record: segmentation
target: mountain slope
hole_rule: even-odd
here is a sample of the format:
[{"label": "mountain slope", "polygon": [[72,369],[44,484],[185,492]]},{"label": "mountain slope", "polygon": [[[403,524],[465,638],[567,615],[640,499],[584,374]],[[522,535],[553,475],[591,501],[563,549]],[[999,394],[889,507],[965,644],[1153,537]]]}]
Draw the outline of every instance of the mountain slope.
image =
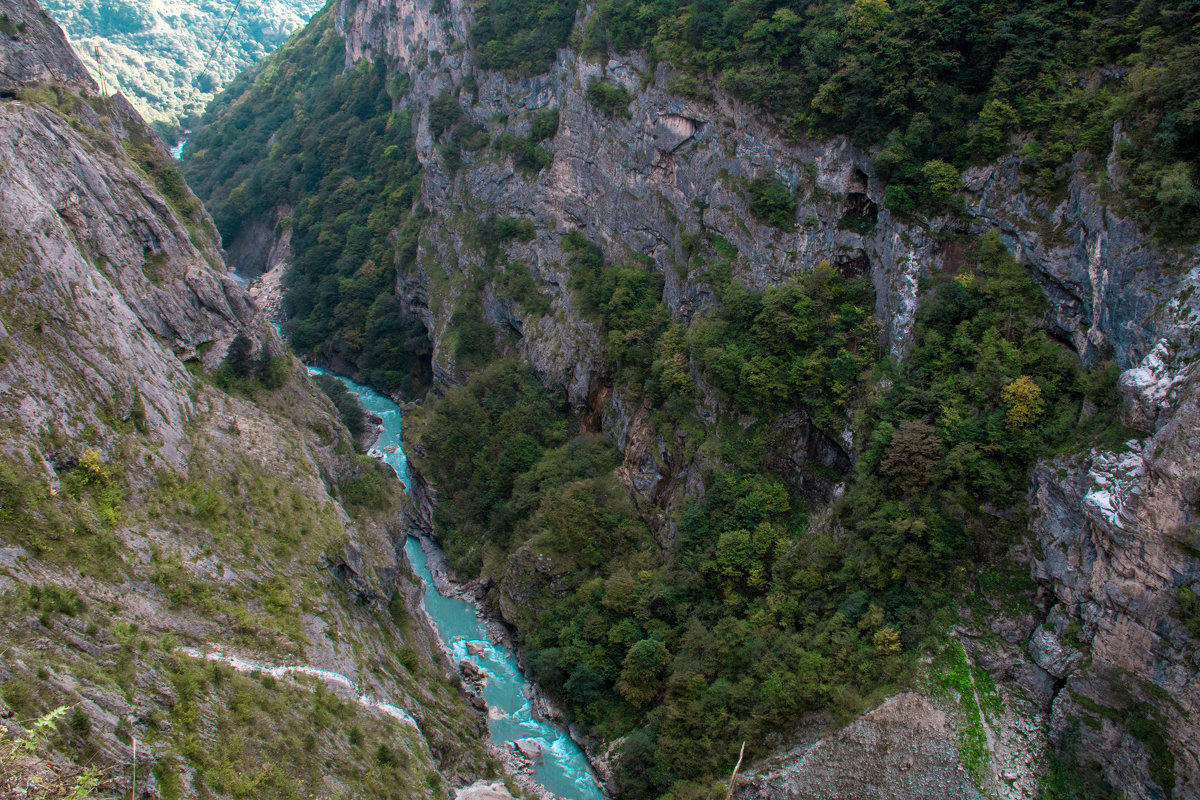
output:
[{"label": "mountain slope", "polygon": [[[173,129],[186,125],[187,117],[197,114],[225,84],[279,46],[321,7],[317,0],[244,4],[235,12],[234,1],[199,4],[180,2],[145,2],[141,0],[49,0],[44,8],[64,27],[81,60],[97,76],[102,65],[111,90],[123,92],[146,120]],[[102,61],[98,64],[94,53],[98,50]]]},{"label": "mountain slope", "polygon": [[[100,97],[60,31],[32,1],[3,0],[0,11],[15,30],[0,41],[0,426],[0,640],[0,772],[4,796],[65,796],[72,786],[91,786],[102,796],[177,797],[442,797],[448,787],[499,774],[483,743],[484,723],[452,682],[404,557],[393,507],[402,490],[390,470],[359,454],[329,399],[317,390],[225,268],[212,223],[144,122],[121,97]],[[34,725],[62,706],[56,731]]]},{"label": "mountain slope", "polygon": [[[746,3],[577,8],[362,1],[330,7],[290,46],[217,101],[184,167],[250,272],[269,266],[283,287],[284,332],[306,354],[373,381],[368,318],[421,319],[406,354],[429,352],[434,388],[406,430],[417,485],[410,523],[439,537],[453,565],[519,633],[531,673],[591,736],[620,795],[718,796],[745,740],[753,781],[746,795],[820,797],[830,770],[863,777],[857,793],[939,791],[1009,797],[1196,796],[1197,699],[1187,677],[1196,657],[1193,486],[1187,451],[1200,252],[1156,203],[1193,207],[1191,167],[1184,165],[1178,194],[1158,195],[1178,142],[1155,135],[1189,119],[1184,94],[1142,95],[1138,66],[1161,56],[1172,86],[1189,61],[1187,36],[1150,30],[1156,14],[1193,24],[1189,10],[1167,4],[1134,20],[1117,8],[1080,11],[1062,62],[1016,34],[1036,12],[995,7],[974,22],[995,48],[954,103],[920,92],[886,109],[897,118],[861,137],[807,84],[757,94],[735,79],[763,66],[744,43],[797,33],[764,87],[804,78],[803,55],[845,66],[897,38],[916,45],[940,4],[826,3],[802,23],[782,9]],[[985,130],[1018,65],[1067,120],[1080,113],[1106,134],[1078,142],[1025,107]],[[1085,64],[1078,48],[1112,18],[1144,30],[1145,50],[1123,38]],[[830,87],[869,117],[902,74],[882,72],[871,85]],[[895,776],[914,761],[862,745],[888,733],[922,753],[912,779]],[[687,39],[701,12],[712,30],[744,28],[733,51],[722,36]],[[929,45],[967,59],[976,40]],[[1113,80],[1076,83],[1085,66]],[[719,86],[703,73],[705,64],[725,70]],[[336,119],[331,137],[312,123]]]}]

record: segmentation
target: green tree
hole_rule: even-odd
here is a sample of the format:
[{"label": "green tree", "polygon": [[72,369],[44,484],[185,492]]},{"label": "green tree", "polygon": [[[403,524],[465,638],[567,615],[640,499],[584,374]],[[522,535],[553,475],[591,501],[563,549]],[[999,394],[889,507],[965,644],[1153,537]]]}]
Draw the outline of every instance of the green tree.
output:
[{"label": "green tree", "polygon": [[670,658],[668,650],[662,642],[651,639],[643,639],[631,647],[623,663],[620,678],[617,683],[617,688],[623,698],[635,706],[642,707],[648,705],[658,698],[662,691],[663,681]]},{"label": "green tree", "polygon": [[1001,99],[993,98],[986,102],[979,115],[975,145],[978,154],[986,158],[994,158],[1002,153],[1007,144],[1009,132],[1019,119],[1017,111],[1010,105]]},{"label": "green tree", "polygon": [[923,166],[921,171],[925,180],[929,197],[936,204],[943,204],[956,192],[961,188],[961,177],[959,171],[952,165],[944,161],[935,159],[927,162]]},{"label": "green tree", "polygon": [[797,203],[789,188],[773,176],[759,176],[750,181],[749,188],[750,202],[749,207],[752,215],[759,220],[787,231],[793,230]]},{"label": "green tree", "polygon": [[1200,195],[1194,186],[1189,165],[1179,162],[1169,165],[1159,179],[1159,188],[1156,197],[1163,204],[1181,209],[1200,205]]},{"label": "green tree", "polygon": [[448,90],[443,92],[431,99],[429,105],[429,125],[430,135],[435,139],[439,138],[441,134],[455,126],[462,114],[462,108],[458,98]]},{"label": "green tree", "polygon": [[633,98],[631,93],[622,86],[599,79],[594,79],[588,84],[586,92],[586,100],[609,117],[623,117],[628,119],[631,115],[627,107]]},{"label": "green tree", "polygon": [[237,377],[245,378],[249,377],[257,371],[258,364],[252,356],[254,347],[253,342],[244,333],[239,332],[235,337],[230,345],[225,358],[225,362]]},{"label": "green tree", "polygon": [[899,425],[884,453],[880,467],[883,474],[894,487],[907,494],[914,494],[928,486],[932,478],[932,471],[941,456],[941,444],[935,429],[925,421],[917,419],[907,419]]}]

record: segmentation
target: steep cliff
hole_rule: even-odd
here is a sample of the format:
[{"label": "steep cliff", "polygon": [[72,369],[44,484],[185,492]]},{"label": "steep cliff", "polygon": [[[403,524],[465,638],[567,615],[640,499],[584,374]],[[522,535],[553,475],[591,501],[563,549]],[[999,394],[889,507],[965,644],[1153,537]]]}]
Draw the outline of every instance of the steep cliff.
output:
[{"label": "steep cliff", "polygon": [[0,11],[14,30],[0,38],[0,453],[0,727],[0,795],[65,797],[74,787],[113,797],[445,796],[446,787],[500,774],[482,742],[484,723],[455,687],[420,604],[392,507],[402,490],[392,474],[357,452],[331,403],[314,385],[224,266],[216,231],[156,138],[121,96],[101,96],[59,30],[31,0],[3,0]]},{"label": "steep cliff", "polygon": [[[753,755],[780,755],[752,772],[753,793],[814,797],[828,770],[858,770],[864,740],[916,737],[919,754],[871,763],[884,776],[920,761],[918,774],[889,784],[906,796],[961,796],[961,773],[944,759],[946,737],[958,736],[958,760],[981,790],[996,797],[1087,796],[1087,763],[1128,797],[1197,796],[1197,701],[1188,676],[1196,668],[1194,486],[1187,464],[1200,250],[1152,238],[1112,194],[1124,182],[1119,125],[1107,160],[1081,152],[1062,167],[1055,191],[1032,189],[1033,152],[1015,135],[989,163],[966,168],[951,192],[961,200],[919,212],[888,202],[880,151],[837,136],[807,139],[705,81],[637,51],[585,56],[574,38],[542,75],[487,69],[469,4],[361,0],[327,8],[304,35],[344,58],[345,76],[386,76],[386,131],[355,128],[327,186],[288,180],[290,157],[307,180],[294,129],[313,109],[258,125],[248,120],[268,95],[285,99],[287,52],[210,114],[186,169],[237,246],[254,272],[265,268],[275,229],[293,236],[283,315],[310,353],[365,375],[369,359],[358,357],[360,293],[382,274],[393,276],[399,315],[421,319],[438,394],[417,416],[411,436],[413,462],[433,480],[417,523],[443,537],[452,563],[483,576],[489,601],[524,637],[535,676],[567,698],[592,733],[625,755],[619,790],[701,792],[737,758],[737,738],[750,738]],[[812,355],[831,375],[848,362],[846,385],[820,384],[820,399],[781,380],[771,341],[800,342],[793,317],[820,319],[829,293],[843,347]],[[941,708],[893,699],[850,729],[812,746],[800,712],[811,704],[856,712],[896,686],[924,684]],[[732,378],[722,378],[719,346],[742,335],[738,313],[748,313],[760,339]],[[401,207],[395,217],[339,216],[370,192]],[[752,474],[778,477],[792,505],[771,508],[774,484],[749,489]],[[358,154],[409,168],[401,175],[343,165]],[[656,715],[627,677],[639,674],[669,708]],[[1024,411],[1045,424],[1036,443],[1020,418],[1018,388],[1030,386]],[[931,383],[904,370],[961,372],[969,381]],[[539,398],[519,368],[491,364],[515,356],[547,390]],[[867,346],[858,306],[877,324],[878,355]],[[786,652],[763,652],[781,628],[796,632]],[[740,669],[724,674],[704,659],[705,644]],[[591,685],[623,697],[601,716]],[[604,22],[588,9],[574,21],[577,35]],[[226,156],[233,128],[247,132],[237,159]],[[873,654],[855,677],[847,654]],[[910,476],[903,456],[929,451]],[[314,333],[311,319],[347,319]],[[970,315],[995,301],[990,323]],[[948,593],[942,606],[912,595]],[[778,330],[759,309],[780,309]],[[813,662],[825,685],[805,683]],[[865,490],[877,473],[886,490]]]}]

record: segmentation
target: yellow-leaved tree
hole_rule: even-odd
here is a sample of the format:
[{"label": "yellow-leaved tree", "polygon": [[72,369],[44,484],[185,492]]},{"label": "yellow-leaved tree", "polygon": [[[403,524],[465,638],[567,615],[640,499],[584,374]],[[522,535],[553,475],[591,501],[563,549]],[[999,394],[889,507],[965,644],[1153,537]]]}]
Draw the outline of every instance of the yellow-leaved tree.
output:
[{"label": "yellow-leaved tree", "polygon": [[1024,435],[1040,419],[1044,411],[1044,405],[1041,388],[1027,375],[1022,375],[1001,389],[1001,400],[1005,408],[1005,425],[1012,432],[1018,435]]}]

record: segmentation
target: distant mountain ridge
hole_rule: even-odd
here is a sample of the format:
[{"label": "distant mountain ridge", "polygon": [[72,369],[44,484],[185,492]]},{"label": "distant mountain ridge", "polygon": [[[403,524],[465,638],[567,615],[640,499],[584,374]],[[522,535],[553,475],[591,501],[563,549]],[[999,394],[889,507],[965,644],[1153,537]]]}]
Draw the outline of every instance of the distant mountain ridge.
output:
[{"label": "distant mountain ridge", "polygon": [[297,30],[324,4],[319,0],[265,0],[254,4],[243,3],[234,15],[223,42],[207,69],[203,69],[237,0],[215,0],[201,4],[172,0],[51,0],[45,8],[64,29],[78,54],[95,76],[99,74],[95,54],[98,48],[110,90],[121,90],[148,121],[166,129],[182,126],[188,114],[198,114],[213,96],[238,73],[265,57]]}]

